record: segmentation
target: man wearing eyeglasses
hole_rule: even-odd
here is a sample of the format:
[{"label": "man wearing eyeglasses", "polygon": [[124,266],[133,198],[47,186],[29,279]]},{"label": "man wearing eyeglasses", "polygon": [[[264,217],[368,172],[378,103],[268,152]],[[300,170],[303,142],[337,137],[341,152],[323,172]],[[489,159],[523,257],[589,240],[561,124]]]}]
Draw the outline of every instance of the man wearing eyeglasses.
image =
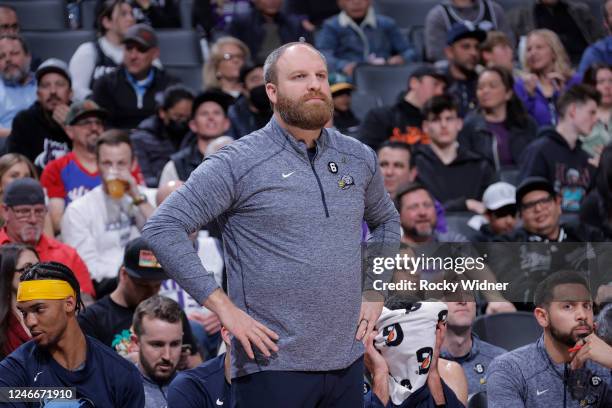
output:
[{"label": "man wearing eyeglasses", "polygon": [[59,262],[69,267],[75,274],[79,282],[82,292],[95,296],[94,288],[87,267],[75,249],[52,238],[47,236],[43,232],[44,221],[47,211],[44,192],[39,182],[30,178],[23,178],[11,182],[4,193],[1,210],[2,216],[5,221],[4,227],[0,230],[0,245],[11,243],[29,244],[35,247],[41,261],[52,261]]},{"label": "man wearing eyeglasses", "polygon": [[112,128],[127,129],[136,128],[140,122],[155,113],[156,109],[155,95],[163,91],[169,86],[178,81],[152,64],[159,56],[158,39],[154,29],[141,23],[128,28],[123,40],[125,47],[123,63],[119,69],[103,76],[93,85],[93,100],[109,112],[109,121],[108,126]]},{"label": "man wearing eyeglasses", "polygon": [[[66,118],[65,129],[73,144],[72,151],[64,156],[52,161],[46,166],[41,175],[41,184],[46,190],[49,200],[48,210],[56,233],[60,232],[60,225],[65,208],[72,202],[97,186],[101,183],[95,154],[96,144],[100,135],[105,131],[104,121],[109,114],[90,99],[80,102],[76,102],[71,106]],[[132,170],[132,176],[141,183],[142,177],[138,166]]]}]

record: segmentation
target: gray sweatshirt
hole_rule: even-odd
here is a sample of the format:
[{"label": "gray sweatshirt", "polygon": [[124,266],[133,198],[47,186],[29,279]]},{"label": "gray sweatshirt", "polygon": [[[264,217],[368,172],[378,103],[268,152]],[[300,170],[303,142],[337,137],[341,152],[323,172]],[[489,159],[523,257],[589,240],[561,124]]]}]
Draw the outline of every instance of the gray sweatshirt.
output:
[{"label": "gray sweatshirt", "polygon": [[[425,24],[425,48],[428,60],[433,62],[446,59],[444,51],[447,44],[447,33],[452,25],[452,21],[449,18],[442,5],[437,5],[430,10],[426,17]],[[459,8],[452,6],[452,0],[445,0],[440,3],[447,5],[451,5],[452,12],[459,18],[471,21],[477,25],[485,18],[486,12],[485,5],[491,8],[493,20],[492,22],[498,31],[502,31],[506,34],[512,43],[514,42],[513,35],[506,20],[503,8],[498,4],[490,0],[476,0],[473,5],[465,8]]]},{"label": "gray sweatshirt", "polygon": [[[601,366],[588,361],[580,372],[584,375],[585,381],[591,385],[580,400],[573,399],[570,390],[570,371],[568,366],[567,373],[564,364],[554,364],[545,350],[543,336],[536,342],[512,351],[495,358],[490,366],[487,377],[487,390],[488,408],[563,408],[598,407],[605,388],[611,385],[610,371]],[[591,374],[586,375],[589,369]]]},{"label": "gray sweatshirt", "polygon": [[279,335],[279,352],[268,359],[256,352],[255,360],[248,359],[242,347],[234,339],[232,350],[232,378],[265,370],[324,371],[346,368],[363,354],[363,345],[355,339],[361,300],[361,246],[362,220],[367,222],[373,241],[399,246],[399,216],[384,187],[374,152],[360,142],[325,128],[317,141],[317,152],[311,164],[305,145],[283,130],[273,118],[264,128],[240,139],[205,160],[192,174],[184,186],[165,200],[144,228],[143,233],[166,271],[201,304],[218,287],[212,275],[204,269],[187,235],[216,218],[221,223],[228,280],[228,295],[238,307]]}]

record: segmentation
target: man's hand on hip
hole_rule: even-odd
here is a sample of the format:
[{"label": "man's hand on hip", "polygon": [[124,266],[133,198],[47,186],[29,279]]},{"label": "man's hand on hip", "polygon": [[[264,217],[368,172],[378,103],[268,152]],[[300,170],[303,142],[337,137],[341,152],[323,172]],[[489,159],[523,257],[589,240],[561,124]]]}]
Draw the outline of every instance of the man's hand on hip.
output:
[{"label": "man's hand on hip", "polygon": [[274,342],[280,338],[276,333],[265,326],[234,305],[224,292],[220,289],[216,289],[208,298],[204,303],[204,306],[216,313],[224,326],[230,333],[236,337],[243,347],[249,358],[255,359],[252,344],[256,346],[266,357],[270,357],[272,352],[278,352],[278,347]]}]

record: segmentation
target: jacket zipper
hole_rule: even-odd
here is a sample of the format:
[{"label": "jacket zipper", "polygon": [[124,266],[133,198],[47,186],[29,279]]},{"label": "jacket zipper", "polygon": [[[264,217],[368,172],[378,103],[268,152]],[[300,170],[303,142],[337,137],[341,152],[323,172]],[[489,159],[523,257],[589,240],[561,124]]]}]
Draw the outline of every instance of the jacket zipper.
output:
[{"label": "jacket zipper", "polygon": [[328,208],[326,203],[325,194],[319,177],[315,169],[314,164],[314,159],[316,159],[316,153],[315,156],[312,160],[309,160],[311,165],[311,168],[317,181],[320,191],[323,205],[325,212],[326,218],[329,218],[329,213]]}]

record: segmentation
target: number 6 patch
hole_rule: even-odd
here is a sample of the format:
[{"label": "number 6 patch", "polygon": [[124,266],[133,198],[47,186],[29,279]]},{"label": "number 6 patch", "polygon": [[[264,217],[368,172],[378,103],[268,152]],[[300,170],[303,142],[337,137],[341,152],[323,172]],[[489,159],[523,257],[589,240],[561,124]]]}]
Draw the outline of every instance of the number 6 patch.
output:
[{"label": "number 6 patch", "polygon": [[336,174],[338,171],[338,167],[336,163],[334,162],[328,162],[328,167],[329,171],[333,174]]}]

